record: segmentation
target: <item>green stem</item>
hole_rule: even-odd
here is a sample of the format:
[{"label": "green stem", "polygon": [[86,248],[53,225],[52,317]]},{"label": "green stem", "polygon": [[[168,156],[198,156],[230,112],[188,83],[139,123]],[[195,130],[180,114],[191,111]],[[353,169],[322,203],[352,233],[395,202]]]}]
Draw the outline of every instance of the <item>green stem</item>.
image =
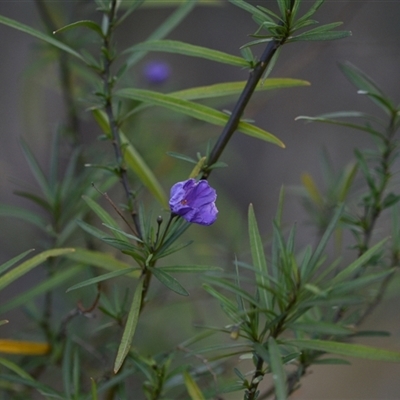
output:
[{"label": "green stem", "polygon": [[103,64],[104,66],[102,76],[103,82],[105,103],[104,108],[108,118],[112,138],[112,142],[118,167],[118,173],[127,198],[128,206],[131,215],[139,238],[143,237],[136,212],[134,210],[134,196],[129,183],[127,174],[127,170],[124,164],[124,159],[122,151],[122,145],[120,137],[118,124],[113,111],[113,107],[112,103],[113,95],[114,78],[111,71],[111,67],[114,60],[112,54],[113,50],[112,45],[112,39],[114,27],[116,20],[116,10],[117,0],[112,0],[110,9],[107,16],[108,18],[108,28],[103,41],[103,46],[105,50],[102,52],[103,56]]}]

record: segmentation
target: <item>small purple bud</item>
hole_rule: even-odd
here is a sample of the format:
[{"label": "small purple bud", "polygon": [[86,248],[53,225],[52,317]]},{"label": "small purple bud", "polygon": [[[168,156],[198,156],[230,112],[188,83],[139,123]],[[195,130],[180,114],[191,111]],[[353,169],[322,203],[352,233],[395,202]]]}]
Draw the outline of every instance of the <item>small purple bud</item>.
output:
[{"label": "small purple bud", "polygon": [[204,225],[210,225],[216,221],[218,212],[215,203],[217,195],[215,190],[209,186],[208,182],[205,180],[196,181],[195,179],[191,179],[181,182],[179,182],[172,186],[171,190],[169,203],[172,213],[179,215],[189,222]]},{"label": "small purple bud", "polygon": [[169,78],[170,74],[170,68],[168,64],[162,61],[153,61],[146,64],[143,69],[143,73],[146,78],[150,83],[155,84],[161,84]]}]

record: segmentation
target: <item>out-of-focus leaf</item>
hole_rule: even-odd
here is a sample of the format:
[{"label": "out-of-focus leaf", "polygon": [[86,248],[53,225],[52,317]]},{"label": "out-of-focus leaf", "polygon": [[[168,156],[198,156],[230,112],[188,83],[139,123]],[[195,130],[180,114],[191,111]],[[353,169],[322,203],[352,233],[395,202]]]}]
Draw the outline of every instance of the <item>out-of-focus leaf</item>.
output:
[{"label": "out-of-focus leaf", "polygon": [[321,206],[323,206],[323,198],[318,189],[317,185],[316,185],[314,180],[311,175],[307,173],[303,173],[301,176],[301,180],[306,190],[310,197],[316,205]]},{"label": "out-of-focus leaf", "polygon": [[114,365],[114,373],[117,373],[120,369],[125,359],[129,352],[131,345],[138,321],[141,304],[144,279],[142,277],[139,281],[135,290],[132,302],[126,323],[121,341],[118,350],[116,358]]},{"label": "out-of-focus leaf", "polygon": [[50,347],[49,343],[40,342],[22,341],[15,340],[9,339],[0,339],[0,353],[12,354],[27,355],[42,355],[46,354],[50,351]]},{"label": "out-of-focus leaf", "polygon": [[[84,249],[82,248],[75,248],[73,253],[66,254],[66,258],[85,264],[89,266],[94,266],[106,269],[106,270],[113,271],[131,268],[131,265],[127,263],[117,259],[111,254],[104,252]],[[138,277],[139,273],[132,272],[129,276]]]},{"label": "out-of-focus leaf", "polygon": [[354,330],[341,326],[337,324],[325,322],[309,322],[300,323],[302,322],[295,322],[288,325],[288,329],[298,330],[309,333],[325,334],[332,335],[350,335],[354,333]]},{"label": "out-of-focus leaf", "polygon": [[187,371],[185,371],[183,375],[186,388],[189,394],[191,400],[205,400],[205,398],[196,382],[195,382]]},{"label": "out-of-focus leaf", "polygon": [[[168,202],[164,190],[156,177],[139,153],[121,130],[120,133],[121,144],[124,149],[124,159],[131,169],[134,171],[141,181],[149,190],[161,204],[164,208],[168,209]],[[105,134],[110,138],[110,129],[108,120],[106,115],[103,111],[95,109],[91,112]]]},{"label": "out-of-focus leaf", "polygon": [[61,256],[76,251],[72,248],[62,248],[60,249],[53,249],[45,251],[33,257],[19,265],[10,271],[4,274],[0,279],[0,290],[4,289],[4,288],[17,279],[27,273],[35,267],[40,264],[47,260],[48,258],[53,257]]},{"label": "out-of-focus leaf", "polygon": [[35,380],[32,377],[28,378],[23,377],[14,375],[2,374],[1,375],[2,380],[7,381],[34,388],[46,398],[52,399],[65,400],[65,396],[60,394],[50,387]]},{"label": "out-of-focus leaf", "polygon": [[121,270],[115,271],[83,281],[70,287],[66,290],[67,293],[74,290],[91,285],[96,284],[100,282],[127,274],[136,270],[140,270],[140,268],[132,267],[130,268],[123,269]]},{"label": "out-of-focus leaf", "polygon": [[48,202],[52,205],[53,201],[54,194],[51,189],[42,169],[39,164],[34,155],[24,140],[21,140],[21,146],[31,171],[40,187],[43,194]]},{"label": "out-of-focus leaf", "polygon": [[329,353],[337,354],[349,357],[353,357],[367,359],[391,362],[400,362],[400,353],[392,350],[385,350],[363,345],[320,340],[310,340],[295,339],[291,340],[285,340],[285,343],[298,347],[300,349],[307,349],[321,351]]},{"label": "out-of-focus leaf", "polygon": [[375,253],[381,249],[383,245],[387,242],[388,238],[385,238],[379,242],[369,249],[359,257],[353,262],[341,271],[334,277],[329,281],[329,285],[330,284],[332,288],[340,282],[344,282],[350,277],[361,267],[366,264]]},{"label": "out-of-focus leaf", "polygon": [[[132,265],[120,260],[118,260],[111,254],[99,251],[83,249],[78,247],[79,248],[75,248],[75,252],[65,256],[70,259],[87,265],[92,266],[103,268],[110,271],[118,271],[122,269],[132,268]],[[139,278],[140,272],[133,271],[128,275],[134,278]]]},{"label": "out-of-focus leaf", "polygon": [[30,223],[41,229],[43,232],[49,233],[46,227],[47,223],[46,223],[45,219],[41,218],[38,214],[20,207],[3,204],[0,204],[0,216],[19,218],[20,219]]},{"label": "out-of-focus leaf", "polygon": [[250,205],[248,211],[248,228],[251,252],[252,262],[256,270],[256,280],[261,301],[262,307],[267,309],[271,309],[271,304],[270,292],[265,288],[268,288],[270,284],[268,280],[268,272],[266,260],[263,245],[259,231],[252,203]]},{"label": "out-of-focus leaf", "polygon": [[313,274],[316,268],[324,250],[333,232],[336,228],[339,220],[342,214],[344,207],[343,203],[342,205],[338,207],[322,237],[309,262],[305,267],[305,268],[301,270],[302,277],[305,281]]},{"label": "out-of-focus leaf", "polygon": [[33,288],[22,293],[5,303],[0,305],[0,314],[11,310],[15,308],[29,303],[33,299],[39,295],[43,294],[63,284],[77,274],[82,270],[82,266],[77,266],[70,268],[66,268],[61,271],[57,271],[57,273],[35,286]]},{"label": "out-of-focus leaf", "polygon": [[223,270],[219,267],[200,265],[179,265],[177,266],[166,266],[156,268],[165,272],[172,273],[200,272],[213,271],[219,271]]},{"label": "out-of-focus leaf", "polygon": [[168,288],[176,293],[184,296],[188,296],[189,294],[185,288],[173,277],[166,272],[161,269],[148,267],[149,269],[158,280]]},{"label": "out-of-focus leaf", "polygon": [[278,345],[273,337],[268,338],[268,351],[270,358],[270,365],[272,373],[273,380],[275,385],[275,393],[277,400],[287,400],[287,379]]},{"label": "out-of-focus leaf", "polygon": [[372,274],[366,275],[353,280],[347,282],[343,282],[332,287],[332,293],[335,295],[350,293],[354,293],[355,291],[379,281],[394,273],[397,269],[390,269],[390,270]]},{"label": "out-of-focus leaf", "polygon": [[[224,113],[203,105],[198,104],[185,100],[176,98],[172,96],[159,93],[152,91],[140,89],[134,89],[131,88],[119,90],[116,95],[137,100],[168,108],[172,110],[216,125],[223,126],[227,123],[229,116]],[[238,130],[243,133],[275,144],[281,147],[285,146],[280,140],[270,133],[248,123],[241,121],[238,126]]]},{"label": "out-of-focus leaf", "polygon": [[52,37],[45,34],[19,22],[3,16],[0,16],[0,23],[6,25],[35,37],[48,43],[49,44],[54,46],[74,56],[82,61],[84,61],[83,57],[77,52],[68,46]]},{"label": "out-of-focus leaf", "polygon": [[151,51],[156,51],[167,52],[208,59],[217,62],[242,67],[249,67],[249,63],[241,57],[234,56],[223,52],[183,42],[171,40],[155,40],[151,41],[146,41],[133,46],[128,49],[129,52],[142,51],[148,52]]},{"label": "out-of-focus leaf", "polygon": [[34,251],[34,249],[30,249],[20,254],[8,261],[4,263],[0,266],[0,274],[2,274],[14,265],[28,254],[33,251]]}]

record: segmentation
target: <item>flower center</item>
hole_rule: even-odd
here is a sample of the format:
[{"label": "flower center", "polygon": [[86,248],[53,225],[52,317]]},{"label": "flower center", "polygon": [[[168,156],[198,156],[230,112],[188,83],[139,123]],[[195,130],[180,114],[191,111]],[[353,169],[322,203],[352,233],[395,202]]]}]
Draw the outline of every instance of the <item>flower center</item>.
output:
[{"label": "flower center", "polygon": [[181,199],[181,204],[184,205],[185,205],[189,202],[185,199],[183,199],[182,201]]}]

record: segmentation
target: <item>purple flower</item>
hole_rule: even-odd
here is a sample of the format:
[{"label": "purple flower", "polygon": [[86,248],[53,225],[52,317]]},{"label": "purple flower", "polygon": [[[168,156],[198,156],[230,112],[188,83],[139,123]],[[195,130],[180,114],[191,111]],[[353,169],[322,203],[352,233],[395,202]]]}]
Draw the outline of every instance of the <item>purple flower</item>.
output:
[{"label": "purple flower", "polygon": [[217,195],[215,190],[209,186],[208,182],[205,180],[196,181],[195,179],[189,179],[183,182],[179,182],[172,186],[171,190],[169,203],[172,213],[179,215],[189,222],[204,225],[210,225],[216,221],[218,211],[215,205]]},{"label": "purple flower", "polygon": [[160,61],[153,61],[146,64],[143,69],[143,73],[147,80],[151,83],[156,84],[160,84],[169,78],[170,74],[170,68],[167,63]]}]

